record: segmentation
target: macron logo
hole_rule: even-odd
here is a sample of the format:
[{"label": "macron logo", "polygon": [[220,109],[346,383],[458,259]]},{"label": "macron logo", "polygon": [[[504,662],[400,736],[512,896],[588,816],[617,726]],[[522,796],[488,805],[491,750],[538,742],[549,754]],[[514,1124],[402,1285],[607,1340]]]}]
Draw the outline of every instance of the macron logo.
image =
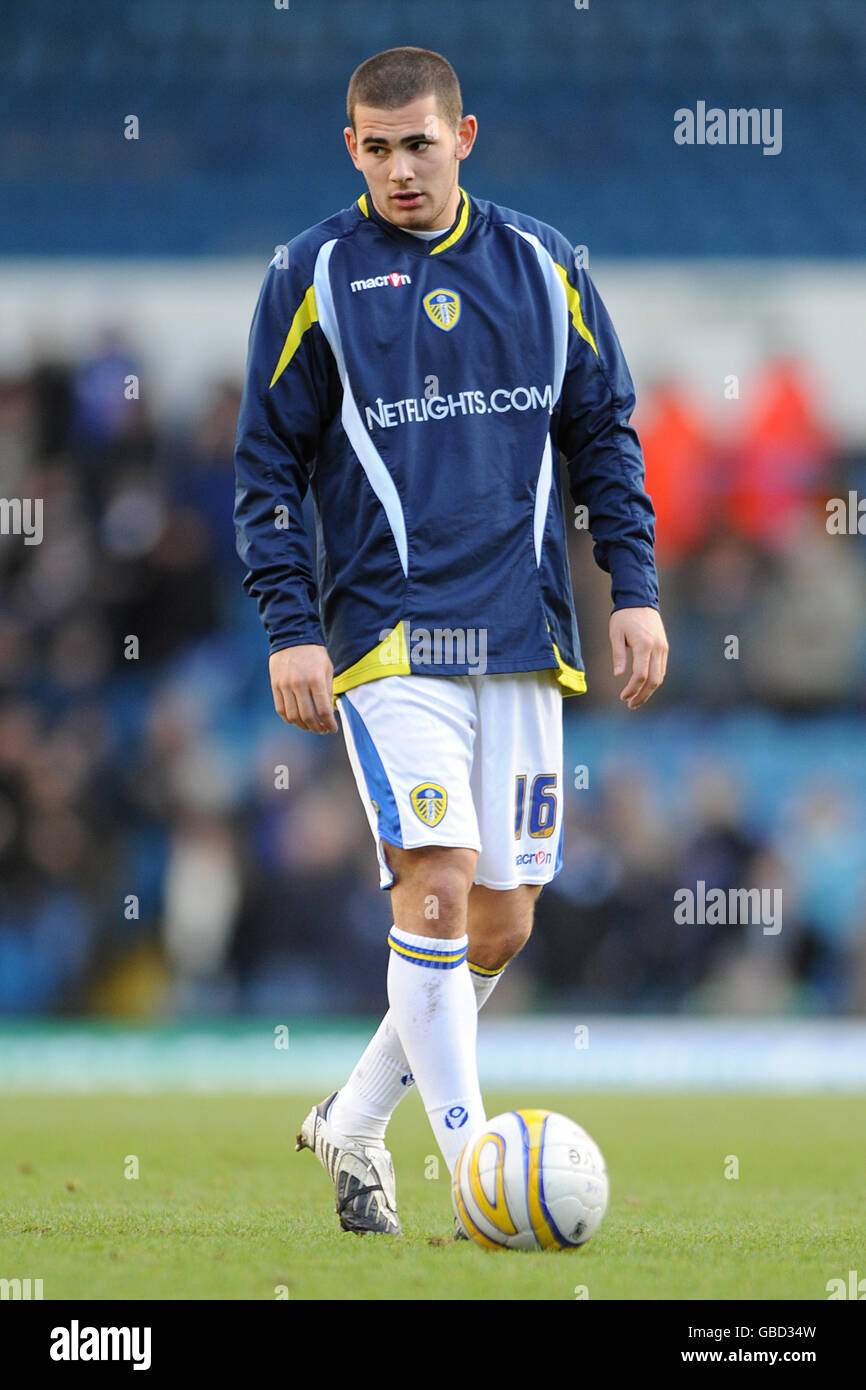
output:
[{"label": "macron logo", "polygon": [[411,275],[395,272],[388,274],[366,279],[356,280],[350,283],[350,287],[353,293],[362,290],[390,286],[395,287],[411,284]]}]

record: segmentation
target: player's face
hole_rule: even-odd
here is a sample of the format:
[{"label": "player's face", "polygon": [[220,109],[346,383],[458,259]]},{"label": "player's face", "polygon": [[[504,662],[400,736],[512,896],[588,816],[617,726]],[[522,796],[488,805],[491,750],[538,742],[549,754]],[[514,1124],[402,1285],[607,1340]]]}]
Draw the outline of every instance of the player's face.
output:
[{"label": "player's face", "polygon": [[363,174],[377,212],[396,225],[416,230],[429,230],[449,226],[456,216],[459,202],[457,182],[459,163],[470,153],[478,126],[474,116],[463,117],[456,130],[449,127],[439,114],[435,95],[418,97],[400,109],[384,110],[358,104],[355,108],[355,128],[347,127],[344,132],[349,153],[357,169]]}]

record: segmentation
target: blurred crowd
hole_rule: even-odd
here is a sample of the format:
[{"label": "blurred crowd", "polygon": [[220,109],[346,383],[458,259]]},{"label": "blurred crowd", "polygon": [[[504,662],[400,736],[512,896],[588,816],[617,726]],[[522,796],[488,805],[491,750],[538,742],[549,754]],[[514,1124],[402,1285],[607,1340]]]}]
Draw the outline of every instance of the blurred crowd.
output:
[{"label": "blurred crowd", "polygon": [[[232,456],[241,383],[216,380],[190,420],[159,424],[134,386],[144,367],[121,332],[109,332],[81,361],[46,361],[20,378],[0,380],[0,497],[43,499],[43,539],[0,533],[0,1013],[159,1017],[270,1013],[275,1017],[376,1013],[384,1008],[388,895],[380,890],[374,848],[340,737],[321,738],[289,728],[272,711],[263,633],[234,549]],[[568,764],[588,771],[565,786],[565,868],[540,897],[535,936],[500,984],[490,1008],[674,1011],[866,1012],[866,760],[862,730],[866,689],[866,536],[828,533],[826,499],[866,491],[865,460],[842,451],[803,367],[783,359],[768,362],[731,409],[729,426],[670,381],[644,391],[636,417],[659,521],[659,560],[671,658],[667,684],[639,715],[619,707],[607,646],[608,589],[585,531],[568,527],[590,693],[565,701]],[[676,925],[673,894],[702,880],[712,887],[782,887],[784,928],[772,936],[756,925]]]}]

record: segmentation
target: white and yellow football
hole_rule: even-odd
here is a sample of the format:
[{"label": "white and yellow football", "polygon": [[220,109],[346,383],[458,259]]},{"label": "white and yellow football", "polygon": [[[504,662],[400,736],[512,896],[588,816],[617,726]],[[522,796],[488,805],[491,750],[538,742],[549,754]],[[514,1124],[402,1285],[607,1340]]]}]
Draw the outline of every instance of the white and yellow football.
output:
[{"label": "white and yellow football", "polygon": [[485,1127],[469,1140],[458,1158],[452,1184],[452,1199],[457,1220],[466,1235],[487,1249],[564,1250],[583,1246],[598,1230],[608,1205],[609,1186],[605,1162],[598,1146],[582,1127],[560,1113],[537,1109],[522,1109],[505,1113],[485,1122]]}]

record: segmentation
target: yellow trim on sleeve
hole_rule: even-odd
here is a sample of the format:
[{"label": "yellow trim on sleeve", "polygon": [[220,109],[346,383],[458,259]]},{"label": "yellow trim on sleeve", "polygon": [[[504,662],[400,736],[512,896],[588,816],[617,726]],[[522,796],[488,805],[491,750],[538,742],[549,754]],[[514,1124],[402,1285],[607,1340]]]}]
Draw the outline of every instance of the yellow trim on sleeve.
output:
[{"label": "yellow trim on sleeve", "polygon": [[351,666],[333,678],[333,693],[335,697],[349,689],[375,679],[391,675],[411,675],[408,644],[407,621],[403,619],[396,627],[392,628],[383,640]]},{"label": "yellow trim on sleeve", "polygon": [[556,674],[556,679],[563,688],[563,696],[586,692],[587,686],[584,672],[570,666],[564,662],[555,643],[552,643],[553,649],[559,668]]},{"label": "yellow trim on sleeve", "polygon": [[590,344],[597,357],[599,355],[598,350],[594,337],[586,325],[583,317],[579,292],[570,282],[565,268],[558,263],[554,262],[557,271],[563,283],[573,324],[579,335]]},{"label": "yellow trim on sleeve", "polygon": [[430,251],[430,255],[438,254],[453,245],[465,232],[469,216],[469,199],[464,190],[458,186],[464,200],[460,217],[454,230],[441,242],[436,244]]},{"label": "yellow trim on sleeve", "polygon": [[311,284],[294,316],[268,389],[274,385],[290,362],[300,344],[303,335],[318,318],[314,288]]}]

